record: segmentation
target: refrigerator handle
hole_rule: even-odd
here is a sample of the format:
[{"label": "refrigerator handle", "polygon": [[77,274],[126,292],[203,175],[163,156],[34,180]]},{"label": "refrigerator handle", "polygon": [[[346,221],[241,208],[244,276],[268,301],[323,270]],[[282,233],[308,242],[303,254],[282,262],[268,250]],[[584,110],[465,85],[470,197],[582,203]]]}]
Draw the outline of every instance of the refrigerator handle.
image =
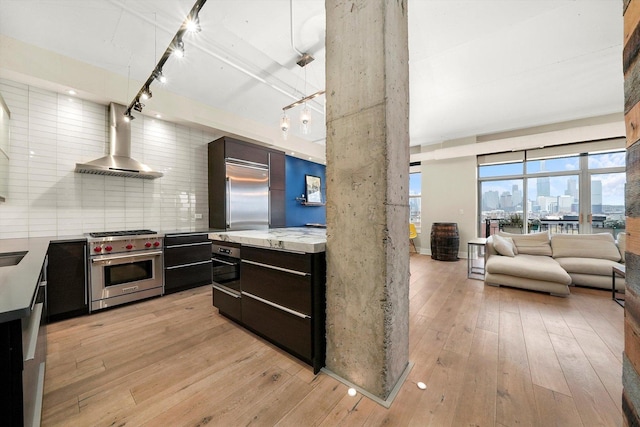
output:
[{"label": "refrigerator handle", "polygon": [[272,190],[268,189],[268,199],[267,203],[268,207],[267,213],[268,211],[268,226],[270,229],[272,225],[271,210],[271,191]]},{"label": "refrigerator handle", "polygon": [[231,214],[230,203],[231,189],[230,180],[228,176],[226,178],[226,193],[225,198],[226,220],[226,228],[228,229],[230,228],[231,220],[230,216]]}]

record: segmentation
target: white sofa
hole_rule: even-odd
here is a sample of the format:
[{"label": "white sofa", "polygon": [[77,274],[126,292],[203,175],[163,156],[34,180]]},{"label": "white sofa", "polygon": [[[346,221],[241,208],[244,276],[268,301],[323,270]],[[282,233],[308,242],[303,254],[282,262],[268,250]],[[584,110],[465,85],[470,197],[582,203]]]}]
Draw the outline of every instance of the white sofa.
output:
[{"label": "white sofa", "polygon": [[[569,285],[577,285],[611,290],[612,281],[612,265],[624,263],[625,233],[619,233],[617,243],[609,233],[593,234],[556,234],[550,237],[548,233],[521,234],[499,233],[488,238],[485,249],[485,283],[489,285],[513,287],[545,292],[559,296],[566,296],[570,294]],[[616,279],[616,290],[624,290],[625,286],[624,279]]]}]

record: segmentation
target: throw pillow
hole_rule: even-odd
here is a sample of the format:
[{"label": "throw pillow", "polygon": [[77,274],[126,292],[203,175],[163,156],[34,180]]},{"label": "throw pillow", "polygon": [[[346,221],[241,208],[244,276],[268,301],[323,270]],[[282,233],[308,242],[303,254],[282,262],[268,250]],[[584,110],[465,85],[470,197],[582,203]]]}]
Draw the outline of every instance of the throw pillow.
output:
[{"label": "throw pillow", "polygon": [[501,232],[497,233],[502,237],[510,237],[512,238],[518,254],[540,255],[547,256],[552,256],[552,250],[550,242],[550,238],[548,232],[525,234],[516,234]]},{"label": "throw pillow", "polygon": [[514,250],[515,246],[512,239],[508,237],[503,237],[499,235],[493,235],[493,245],[495,250],[501,255],[505,256],[514,257],[516,253]]}]

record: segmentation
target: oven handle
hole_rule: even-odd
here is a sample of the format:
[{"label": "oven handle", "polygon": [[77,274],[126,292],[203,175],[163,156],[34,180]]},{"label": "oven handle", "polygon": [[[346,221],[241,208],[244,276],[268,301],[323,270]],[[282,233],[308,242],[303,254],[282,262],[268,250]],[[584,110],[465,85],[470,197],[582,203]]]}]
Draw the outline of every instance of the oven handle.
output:
[{"label": "oven handle", "polygon": [[165,270],[170,270],[179,268],[195,266],[198,265],[211,264],[211,260],[206,260],[208,261],[202,261],[184,264],[182,264],[174,266],[165,267]]},{"label": "oven handle", "polygon": [[238,264],[239,263],[235,263],[219,259],[220,258],[212,257],[211,259],[212,261],[221,263],[227,265],[234,266]]},{"label": "oven handle", "polygon": [[146,252],[138,254],[130,254],[122,256],[112,256],[103,258],[95,259],[91,259],[92,264],[93,263],[104,262],[121,259],[127,259],[141,257],[158,256],[162,255],[162,251],[157,251],[153,252]]}]

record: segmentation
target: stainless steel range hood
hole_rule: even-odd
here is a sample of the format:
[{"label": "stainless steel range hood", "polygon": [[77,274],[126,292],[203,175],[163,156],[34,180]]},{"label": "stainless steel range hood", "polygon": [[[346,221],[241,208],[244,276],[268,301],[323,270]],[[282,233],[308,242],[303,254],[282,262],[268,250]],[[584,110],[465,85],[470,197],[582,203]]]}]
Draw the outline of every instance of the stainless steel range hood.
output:
[{"label": "stainless steel range hood", "polygon": [[162,173],[154,171],[152,169],[130,157],[131,147],[131,130],[130,123],[124,119],[124,114],[127,107],[112,102],[109,107],[109,153],[105,156],[87,163],[76,163],[75,172],[103,175],[150,179],[162,177]]}]

